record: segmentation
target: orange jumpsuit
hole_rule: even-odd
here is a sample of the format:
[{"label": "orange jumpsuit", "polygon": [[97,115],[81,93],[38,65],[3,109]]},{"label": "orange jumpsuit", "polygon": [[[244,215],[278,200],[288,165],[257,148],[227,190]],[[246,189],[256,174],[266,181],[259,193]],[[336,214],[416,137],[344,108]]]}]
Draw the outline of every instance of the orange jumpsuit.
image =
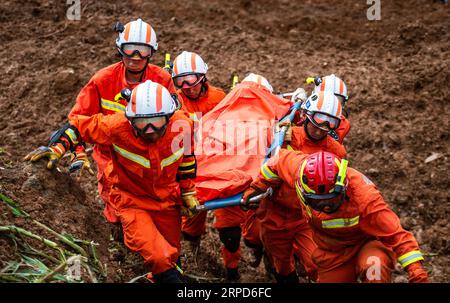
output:
[{"label": "orange jumpsuit", "polygon": [[[195,167],[192,171],[192,163],[196,161],[193,152],[193,137],[192,122],[182,111],[177,111],[171,118],[165,134],[155,143],[148,143],[135,135],[129,122],[121,112],[111,115],[96,114],[91,116],[74,115],[69,122],[78,129],[82,138],[87,142],[99,144],[103,147],[109,148],[113,168],[110,177],[112,185],[110,195],[110,202],[123,227],[125,243],[129,249],[140,253],[151,270],[153,274],[161,273],[174,267],[180,252],[181,219],[180,212],[180,190],[195,191],[195,185],[192,179],[195,175]],[[178,124],[181,119],[184,128],[171,128],[174,123]],[[188,145],[185,141],[187,137],[190,141]]]},{"label": "orange jumpsuit", "polygon": [[[366,282],[389,282],[394,268],[395,257],[404,268],[413,263],[423,260],[423,256],[413,235],[402,228],[398,217],[389,207],[376,187],[366,176],[354,169],[348,167],[347,174],[348,186],[344,203],[335,213],[329,214],[318,212],[300,202],[300,198],[290,202],[297,204],[301,203],[303,211],[307,214],[307,219],[313,231],[313,240],[318,246],[312,255],[312,259],[318,268],[318,282],[355,282],[359,279]],[[284,181],[294,188],[300,165],[306,159],[307,155],[300,152],[281,150],[277,161],[271,160],[266,164],[265,175],[261,174],[255,182],[265,186],[275,186]]]},{"label": "orange jumpsuit", "polygon": [[[316,275],[316,266],[312,263],[311,258],[312,252],[317,248],[312,238],[312,231],[307,222],[300,205],[293,203],[297,198],[296,191],[288,183],[283,182],[270,199],[263,201],[261,206],[265,209],[265,215],[260,224],[260,234],[264,247],[278,274],[285,276],[295,271],[293,254],[296,254],[304,266],[310,277],[314,279]],[[287,148],[291,150],[299,150],[306,154],[310,154],[321,150],[331,152],[342,158],[346,156],[346,150],[342,145],[329,136],[318,142],[311,141],[307,136],[303,127],[292,127],[292,140]]]},{"label": "orange jumpsuit", "polygon": [[[194,123],[199,121],[201,117],[207,113],[220,103],[225,96],[224,91],[206,83],[207,90],[208,91],[196,100],[191,100],[186,96],[185,96],[180,88],[177,92],[181,98],[182,108],[187,112]],[[218,229],[237,227],[244,221],[244,212],[238,207],[230,207],[221,209],[215,210],[215,214],[216,218],[214,227]],[[195,238],[200,236],[205,232],[206,226],[206,218],[207,212],[202,212],[191,218],[183,218],[182,225],[183,232],[188,238],[193,237]],[[230,251],[224,245],[222,248],[222,255],[225,267],[230,268],[237,268],[240,257],[240,251],[239,247],[236,251]]]},{"label": "orange jumpsuit", "polygon": [[192,120],[197,121],[204,115],[215,107],[225,96],[225,92],[221,89],[205,83],[205,87],[207,88],[206,92],[202,95],[196,100],[192,100],[183,94],[182,90],[180,88],[177,92],[180,97],[182,105],[182,109],[188,113]]},{"label": "orange jumpsuit", "polygon": [[351,127],[349,120],[342,115],[341,117],[341,121],[338,128],[337,130],[336,128],[336,132],[339,137],[338,142],[342,144],[344,139],[350,131]]},{"label": "orange jumpsuit", "polygon": [[[100,113],[107,115],[125,111],[126,100],[115,101],[115,97],[122,89],[127,87],[131,90],[140,83],[128,83],[125,77],[125,67],[122,62],[118,62],[98,71],[82,89],[78,95],[76,103],[70,112],[68,117],[71,119],[77,115],[82,115],[89,116]],[[118,218],[114,214],[109,203],[109,194],[111,186],[111,182],[108,177],[112,168],[109,147],[97,143],[94,147],[92,156],[97,164],[98,172],[97,176],[99,194],[105,204],[104,215],[109,222],[118,222]],[[170,74],[160,67],[150,64],[149,63],[142,78],[142,82],[149,80],[159,83],[164,86],[172,93],[176,93]]]}]

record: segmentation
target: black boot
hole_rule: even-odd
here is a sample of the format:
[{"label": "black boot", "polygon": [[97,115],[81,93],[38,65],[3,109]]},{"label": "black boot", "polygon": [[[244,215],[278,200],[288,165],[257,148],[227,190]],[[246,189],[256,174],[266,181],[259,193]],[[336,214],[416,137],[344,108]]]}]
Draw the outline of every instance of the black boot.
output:
[{"label": "black boot", "polygon": [[226,278],[228,282],[235,282],[239,281],[240,277],[238,270],[238,268],[226,268]]},{"label": "black boot", "polygon": [[266,272],[266,276],[271,279],[274,279],[275,277],[276,272],[274,267],[271,262],[270,259],[266,253],[263,254],[263,259],[264,265]]},{"label": "black boot", "polygon": [[111,235],[114,241],[116,241],[122,244],[124,244],[124,237],[122,225],[121,223],[110,223],[110,227]]},{"label": "black boot", "polygon": [[154,275],[154,279],[155,283],[184,283],[178,270],[174,268],[172,268],[164,272]]},{"label": "black boot", "polygon": [[251,257],[252,257],[249,261],[249,265],[254,268],[258,267],[261,262],[264,252],[263,246],[261,245],[254,244],[244,238],[244,242],[246,246],[250,248],[252,253]]},{"label": "black boot", "polygon": [[275,273],[275,276],[277,283],[284,284],[295,284],[299,283],[299,279],[297,273],[294,271],[287,275],[281,275],[277,273]]}]

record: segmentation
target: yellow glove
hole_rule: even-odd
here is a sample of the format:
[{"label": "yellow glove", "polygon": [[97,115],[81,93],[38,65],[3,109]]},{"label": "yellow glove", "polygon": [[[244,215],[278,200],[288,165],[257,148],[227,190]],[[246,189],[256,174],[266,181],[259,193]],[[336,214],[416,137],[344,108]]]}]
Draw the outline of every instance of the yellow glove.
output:
[{"label": "yellow glove", "polygon": [[291,142],[292,140],[292,124],[288,121],[282,121],[284,122],[280,122],[276,127],[275,132],[279,132],[283,126],[285,126],[287,127],[284,138],[284,142]]},{"label": "yellow glove", "polygon": [[82,175],[84,170],[88,171],[90,175],[94,175],[94,171],[92,170],[90,162],[87,155],[85,151],[84,150],[82,151],[73,153],[71,157],[71,163],[69,169],[69,173],[74,173],[72,172],[78,171],[77,174],[77,180],[79,180],[80,179]]},{"label": "yellow glove", "polygon": [[183,204],[181,211],[182,216],[186,216],[190,218],[194,216],[197,212],[196,208],[199,204],[199,201],[197,200],[196,193],[195,191],[191,191],[189,192],[181,193],[181,197]]},{"label": "yellow glove", "polygon": [[59,143],[57,143],[49,147],[47,146],[41,146],[28,154],[23,158],[24,161],[28,161],[35,162],[41,159],[42,158],[48,158],[47,169],[53,169],[57,164],[59,160],[64,154],[66,150],[63,144]]}]

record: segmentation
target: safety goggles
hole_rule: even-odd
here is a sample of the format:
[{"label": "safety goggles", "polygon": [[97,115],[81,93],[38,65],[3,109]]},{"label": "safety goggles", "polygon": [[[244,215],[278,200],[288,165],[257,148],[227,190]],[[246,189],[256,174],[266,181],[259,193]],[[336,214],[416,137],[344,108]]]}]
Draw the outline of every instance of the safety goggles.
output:
[{"label": "safety goggles", "polygon": [[339,127],[340,123],[340,119],[323,112],[313,112],[307,111],[306,113],[310,121],[317,127],[328,132],[334,130],[335,130]]},{"label": "safety goggles", "polygon": [[158,133],[162,133],[167,125],[170,118],[166,115],[162,116],[152,117],[141,117],[133,118],[131,121],[132,126],[139,132],[145,134]]},{"label": "safety goggles", "polygon": [[174,77],[173,78],[174,85],[178,88],[182,88],[185,84],[189,87],[191,87],[195,86],[203,80],[204,76],[204,74],[200,74],[194,73],[193,74],[181,75]]},{"label": "safety goggles", "polygon": [[143,44],[125,44],[127,43],[123,44],[122,45],[120,49],[121,54],[127,57],[133,57],[136,53],[142,59],[148,58],[149,57],[153,54],[153,50],[151,46]]}]

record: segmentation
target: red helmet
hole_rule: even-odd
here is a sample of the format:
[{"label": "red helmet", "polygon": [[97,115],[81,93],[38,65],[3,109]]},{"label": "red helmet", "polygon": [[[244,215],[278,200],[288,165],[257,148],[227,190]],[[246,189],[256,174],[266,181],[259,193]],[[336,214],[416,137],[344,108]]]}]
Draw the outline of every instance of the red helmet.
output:
[{"label": "red helmet", "polygon": [[338,210],[345,198],[345,193],[348,183],[346,179],[347,160],[342,160],[332,153],[321,151],[310,155],[304,160],[299,170],[298,177],[296,181],[297,192],[300,198],[305,204],[318,211],[322,211],[326,213],[332,213]]}]

